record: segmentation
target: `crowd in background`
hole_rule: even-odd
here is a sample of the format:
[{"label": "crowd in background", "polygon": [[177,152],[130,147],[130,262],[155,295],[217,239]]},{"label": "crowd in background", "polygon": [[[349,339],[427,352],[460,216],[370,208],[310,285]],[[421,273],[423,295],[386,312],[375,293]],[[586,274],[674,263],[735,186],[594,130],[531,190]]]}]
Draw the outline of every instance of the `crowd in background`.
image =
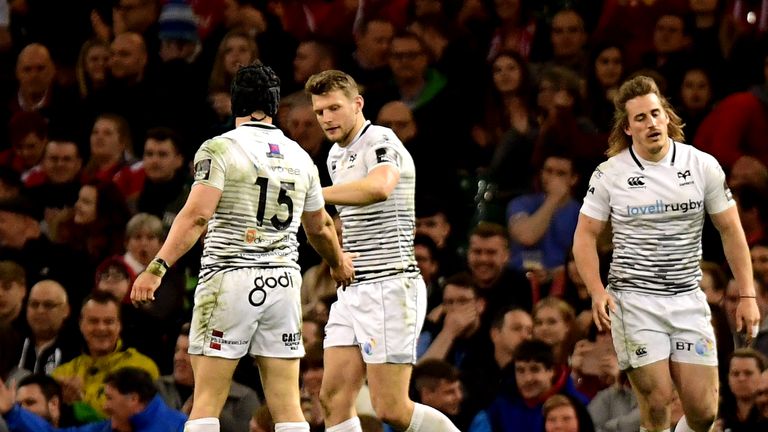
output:
[{"label": "crowd in background", "polygon": [[[17,401],[57,427],[106,420],[142,431],[132,419],[161,401],[172,409],[189,413],[193,381],[187,353],[190,310],[202,248],[199,244],[168,272],[153,304],[135,307],[129,301],[131,283],[157,253],[193,182],[190,160],[203,141],[233,128],[229,87],[237,68],[259,59],[280,75],[282,99],[275,123],[312,156],[324,185],[331,184],[325,159],[332,144],[326,140],[302,86],[313,73],[338,68],[352,75],[361,87],[366,118],[393,129],[415,160],[417,179],[415,255],[429,291],[428,315],[418,345],[419,358],[412,380],[413,397],[446,413],[465,431],[637,431],[640,416],[626,376],[619,369],[609,334],[595,331],[588,294],[569,253],[587,178],[603,159],[613,122],[613,96],[625,78],[640,74],[653,77],[684,123],[685,142],[714,155],[726,171],[751,251],[761,317],[768,311],[768,0],[136,0],[86,1],[0,0],[0,379],[18,381]],[[734,314],[738,299],[715,228],[708,221],[704,228],[702,278],[717,337],[722,402],[717,426],[722,430],[768,430],[768,318],[751,347],[735,332]],[[301,254],[305,357],[302,362],[302,403],[313,430],[324,430],[320,400],[323,328],[336,288],[327,267],[302,239]],[[222,431],[271,431],[256,368],[246,359],[241,362],[222,417]],[[366,431],[384,430],[362,391],[357,405]],[[133,411],[125,412],[106,400],[110,392],[140,395]],[[601,243],[602,271],[607,271],[612,252],[609,231]],[[156,394],[136,384],[143,379],[155,381]]]}]

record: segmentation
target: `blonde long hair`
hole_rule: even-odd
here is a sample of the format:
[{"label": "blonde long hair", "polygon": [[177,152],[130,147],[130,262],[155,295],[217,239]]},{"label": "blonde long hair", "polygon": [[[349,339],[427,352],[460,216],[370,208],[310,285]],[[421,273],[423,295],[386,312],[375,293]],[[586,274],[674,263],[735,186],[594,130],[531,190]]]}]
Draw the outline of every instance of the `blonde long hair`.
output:
[{"label": "blonde long hair", "polygon": [[613,126],[608,139],[609,146],[606,152],[607,157],[615,156],[632,144],[632,137],[627,135],[625,131],[628,126],[628,115],[625,103],[634,98],[650,94],[656,95],[669,118],[668,131],[668,136],[674,140],[682,142],[684,138],[682,119],[675,113],[671,105],[666,98],[662,96],[657,85],[653,79],[647,76],[639,75],[624,82],[619,89],[614,103],[615,107]]}]

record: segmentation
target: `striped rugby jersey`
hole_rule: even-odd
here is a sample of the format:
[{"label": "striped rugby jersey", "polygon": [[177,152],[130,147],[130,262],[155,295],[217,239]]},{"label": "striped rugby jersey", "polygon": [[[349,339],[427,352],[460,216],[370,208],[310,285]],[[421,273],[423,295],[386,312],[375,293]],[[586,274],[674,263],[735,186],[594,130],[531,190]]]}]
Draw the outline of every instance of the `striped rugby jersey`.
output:
[{"label": "striped rugby jersey", "polygon": [[640,159],[630,147],[599,165],[592,174],[581,212],[590,217],[603,221],[610,219],[613,231],[613,258],[609,272],[608,281],[612,289],[660,295],[670,295],[699,289],[702,230],[705,212],[712,214],[720,213],[735,205],[726,181],[724,172],[714,157],[691,146],[670,140],[670,148],[663,160],[651,162]]},{"label": "striped rugby jersey", "polygon": [[248,122],[233,130],[203,143],[195,156],[195,185],[204,184],[222,190],[222,195],[214,214],[208,223],[208,229],[205,239],[199,280],[205,281],[218,272],[247,267],[287,267],[298,269],[298,244],[296,236],[303,211],[319,211],[324,205],[317,169],[310,157],[297,143],[289,139],[276,127],[266,123]]},{"label": "striped rugby jersey", "polygon": [[411,156],[391,129],[374,125],[367,120],[352,142],[344,148],[335,143],[329,153],[327,162],[330,175],[334,184],[346,183],[364,178],[372,168],[387,164],[398,170],[400,175],[399,182],[387,200],[364,206],[336,206],[340,214],[342,225],[343,246],[346,251],[361,253],[354,261],[356,278],[354,283],[379,281],[418,273],[413,250],[415,223],[415,167]]}]

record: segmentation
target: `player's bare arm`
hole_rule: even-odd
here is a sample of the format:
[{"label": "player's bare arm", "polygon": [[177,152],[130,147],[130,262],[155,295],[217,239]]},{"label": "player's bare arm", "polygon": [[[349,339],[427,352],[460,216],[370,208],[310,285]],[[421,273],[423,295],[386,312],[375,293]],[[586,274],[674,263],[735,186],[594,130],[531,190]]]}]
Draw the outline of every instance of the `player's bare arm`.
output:
[{"label": "player's bare arm", "polygon": [[154,292],[160,284],[162,276],[167,268],[172,265],[194,245],[206,228],[208,221],[212,216],[222,195],[222,191],[210,186],[199,184],[192,187],[190,194],[184,206],[174,220],[166,240],[157,255],[144,272],[137,277],[131,292],[131,299],[134,304],[154,300]]},{"label": "player's bare arm", "polygon": [[328,214],[323,208],[317,211],[307,212],[302,213],[302,224],[307,234],[308,240],[313,247],[330,266],[332,276],[337,283],[344,287],[350,285],[354,278],[354,268],[352,262],[352,255],[343,252],[339,244],[332,218]]},{"label": "player's bare arm", "polygon": [[599,270],[599,259],[597,251],[597,239],[605,226],[605,222],[580,213],[574,237],[573,252],[578,271],[584,282],[592,299],[593,318],[599,331],[610,328],[610,317],[608,309],[615,311],[615,305],[613,299],[606,291],[601,280]]},{"label": "player's bare arm", "polygon": [[719,232],[721,237],[724,252],[739,289],[740,297],[736,312],[736,331],[745,331],[747,343],[756,336],[759,329],[760,319],[759,312],[756,302],[756,291],[754,285],[754,278],[748,246],[743,229],[738,216],[737,206],[733,206],[722,212],[710,215],[713,223]]},{"label": "player's bare arm", "polygon": [[323,188],[323,196],[327,204],[340,205],[368,205],[387,200],[390,195],[399,182],[400,176],[399,172],[394,166],[388,165],[382,165],[374,168],[362,179],[346,183],[331,186]]}]

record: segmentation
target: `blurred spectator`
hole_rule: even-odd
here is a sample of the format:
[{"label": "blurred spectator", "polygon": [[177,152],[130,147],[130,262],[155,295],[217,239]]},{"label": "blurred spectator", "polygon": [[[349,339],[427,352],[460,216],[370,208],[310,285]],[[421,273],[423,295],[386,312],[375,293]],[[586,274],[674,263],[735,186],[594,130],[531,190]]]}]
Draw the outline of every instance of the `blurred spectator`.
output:
[{"label": "blurred spectator", "polygon": [[728,183],[730,187],[740,187],[748,184],[757,187],[763,187],[768,186],[768,167],[762,162],[756,158],[751,156],[741,156],[732,166],[728,175]]},{"label": "blurred spectator", "polygon": [[685,124],[685,134],[687,143],[695,143],[697,134],[699,127],[704,119],[711,111],[715,103],[715,91],[711,73],[701,67],[693,66],[684,70],[681,79],[682,81],[677,98],[679,102],[676,104],[675,111],[682,119]]},{"label": "blurred spectator", "polygon": [[533,319],[533,337],[550,345],[556,362],[555,374],[569,373],[569,359],[572,353],[576,342],[581,336],[575,323],[575,314],[573,308],[564,301],[555,297],[545,297],[535,304],[532,315]]},{"label": "blurred spectator", "polygon": [[463,371],[464,361],[470,353],[480,354],[493,351],[488,335],[483,328],[482,316],[486,306],[486,301],[480,296],[475,282],[468,273],[459,273],[446,279],[443,294],[442,306],[443,318],[440,326],[432,326],[426,323],[419,338],[419,348],[420,360],[437,359],[445,361]]},{"label": "blurred spectator", "polygon": [[[713,155],[727,172],[741,156],[751,156],[759,160],[764,165],[768,165],[768,148],[764,144],[764,137],[768,135],[768,87],[765,83],[757,85],[746,91],[734,93],[721,100],[713,110],[702,122],[697,133],[694,143],[700,149]],[[767,59],[765,53],[761,53],[761,60]],[[768,68],[763,67],[763,74],[768,73]]]},{"label": "blurred spectator", "polygon": [[[552,154],[545,159],[540,172],[541,193],[522,195],[512,200],[507,207],[507,222],[511,239],[511,245],[509,266],[519,272],[526,272],[536,294],[547,295],[541,291],[548,287],[550,292],[563,290],[566,260],[571,247],[579,212],[580,204],[573,196],[573,190],[579,179],[574,160],[565,155]],[[534,303],[540,297],[534,295]]]},{"label": "blurred spectator", "polygon": [[614,99],[620,85],[623,81],[627,71],[625,64],[625,56],[623,46],[612,41],[596,44],[592,51],[586,74],[586,98],[588,114],[598,131],[605,134],[609,133],[612,126],[614,109]]},{"label": "blurred spectator", "polygon": [[391,75],[388,65],[388,58],[391,41],[395,32],[393,24],[388,20],[377,17],[373,17],[364,20],[357,26],[353,34],[355,47],[348,60],[344,62],[345,71],[355,78],[356,82],[361,86],[364,92],[370,87],[378,85],[390,79]]},{"label": "blurred spectator", "polygon": [[208,85],[208,100],[212,113],[213,127],[210,134],[217,135],[234,128],[234,122],[232,114],[230,88],[232,80],[237,70],[242,66],[249,65],[259,57],[259,51],[255,41],[244,29],[232,29],[225,34],[216,50]]},{"label": "blurred spectator", "polygon": [[553,395],[548,398],[543,405],[542,409],[544,417],[545,432],[595,432],[590,415],[585,415],[584,409],[579,409],[572,400],[563,395]]},{"label": "blurred spectator", "polygon": [[249,432],[272,432],[274,428],[274,424],[270,413],[266,405],[266,404],[260,406],[255,410],[252,415],[249,422]]},{"label": "blurred spectator", "polygon": [[142,160],[119,172],[114,176],[114,181],[125,198],[129,209],[134,213],[140,212],[152,214],[162,219],[165,227],[169,228],[173,220],[185,202],[190,190],[190,178],[189,171],[184,162],[181,139],[171,128],[157,127],[147,131]]},{"label": "blurred spectator", "polygon": [[658,71],[667,81],[669,89],[679,89],[686,65],[691,59],[691,27],[692,23],[684,14],[664,13],[657,18],[653,33],[653,50],[645,54],[642,59],[644,67]]},{"label": "blurred spectator", "polygon": [[589,403],[588,410],[594,423],[596,432],[634,432],[640,429],[640,413],[637,401],[626,373],[621,371],[616,382],[611,386],[599,392]]},{"label": "blurred spectator", "polygon": [[[181,332],[177,339],[175,351],[173,358],[173,371],[171,375],[161,376],[157,382],[158,392],[168,406],[188,414],[193,403],[194,380],[190,356],[187,352],[189,345],[189,323],[182,326]],[[247,429],[251,413],[262,405],[255,391],[237,382],[233,382],[220,416],[220,432],[241,432]]]},{"label": "blurred spectator", "polygon": [[313,315],[307,314],[302,317],[302,342],[305,348],[305,350],[314,345],[321,344],[324,337],[324,322],[321,321]]},{"label": "blurred spectator", "polygon": [[[586,398],[576,392],[570,380],[555,381],[555,363],[551,347],[543,341],[534,340],[522,342],[517,348],[513,364],[504,370],[513,376],[507,377],[510,381],[503,387],[503,391],[489,407],[479,413],[472,422],[468,432],[487,432],[499,430],[508,431],[514,430],[535,431],[544,430],[543,404],[549,396],[560,393],[568,396],[571,400],[575,400],[574,405],[578,411],[585,411]],[[582,418],[589,419],[587,414]]]},{"label": "blurred spectator", "polygon": [[305,98],[291,106],[286,115],[284,128],[288,137],[296,141],[310,156],[317,167],[321,185],[328,186],[332,184],[326,163],[329,151],[332,145],[326,138],[323,130],[316,118],[310,102]]},{"label": "blurred spectator", "polygon": [[[719,264],[708,261],[701,261],[702,277],[700,283],[701,288],[705,293],[707,297],[707,302],[711,305],[718,305],[722,303],[725,293],[725,289],[728,282],[728,278],[723,269]],[[757,275],[757,270],[754,251],[752,254],[753,269]],[[768,249],[766,249],[767,257],[768,259]]]},{"label": "blurred spectator", "polygon": [[75,71],[80,98],[84,100],[88,98],[93,92],[103,90],[107,83],[108,64],[110,56],[110,48],[109,44],[100,39],[95,38],[87,40],[82,46],[77,61]]},{"label": "blurred spectator", "polygon": [[754,244],[767,239],[766,224],[768,221],[768,185],[759,185],[746,184],[741,186],[731,188],[734,200],[736,201],[741,224],[744,230],[747,242],[750,247]]},{"label": "blurred spectator", "polygon": [[40,221],[43,216],[38,206],[27,197],[22,195],[0,201],[0,260],[12,260],[20,264],[25,269],[27,284],[33,284],[44,279],[53,279],[59,281],[66,289],[72,302],[81,300],[89,285],[91,269],[84,254],[64,245],[54,244],[41,230]]},{"label": "blurred spectator", "polygon": [[490,5],[491,27],[486,26],[485,31],[492,30],[490,45],[489,58],[504,50],[511,50],[519,53],[528,61],[535,61],[543,57],[543,48],[546,44],[546,31],[542,29],[542,25],[535,17],[533,11],[533,2],[529,0],[497,0]]},{"label": "blurred spectator", "polygon": [[768,370],[764,370],[766,371],[761,372],[757,388],[755,400],[755,404],[762,418],[768,418]]},{"label": "blurred spectator", "polygon": [[19,174],[9,168],[4,167],[0,167],[0,200],[4,200],[16,197],[20,194],[24,185],[20,178]]},{"label": "blurred spectator", "polygon": [[44,209],[46,222],[50,225],[55,213],[59,213],[66,208],[72,208],[77,200],[81,185],[79,180],[82,166],[82,161],[77,143],[66,137],[54,137],[47,143],[42,162],[32,170],[26,180],[25,185],[28,189],[27,194]]},{"label": "blurred spectator", "polygon": [[755,404],[755,400],[761,374],[766,368],[766,361],[764,356],[751,348],[743,348],[734,351],[728,365],[729,372],[727,386],[724,390],[720,407],[718,420],[723,430],[740,431],[749,431],[766,430],[768,426],[768,420],[762,418]]},{"label": "blurred spectator", "polygon": [[599,333],[595,325],[591,325],[589,333],[586,338],[579,340],[575,345],[569,358],[572,378],[575,382],[577,390],[591,400],[598,392],[610,387],[619,380],[620,372],[617,355],[614,349],[610,330]]},{"label": "blurred spectator", "polygon": [[324,368],[323,357],[323,350],[321,344],[316,344],[309,347],[309,349],[301,360],[300,364],[301,380],[301,406],[308,423],[311,429],[318,429],[322,430],[324,426],[324,411],[321,405],[320,398],[320,391]]},{"label": "blurred spectator", "polygon": [[437,248],[437,253],[435,257],[441,270],[441,276],[446,276],[452,271],[466,267],[465,260],[458,252],[458,242],[460,241],[461,231],[454,227],[444,203],[431,197],[419,197],[416,206],[416,217],[415,228],[416,234],[426,235],[433,240]]},{"label": "blurred spectator", "polygon": [[512,363],[516,349],[523,341],[530,340],[532,335],[533,321],[528,312],[515,306],[502,308],[492,320],[489,334],[493,345],[493,352],[475,352],[469,353],[461,376],[466,395],[458,422],[459,426],[465,429],[468,424],[479,411],[490,405],[502,389],[503,373],[504,369]]},{"label": "blurred spectator", "polygon": [[26,307],[26,316],[30,331],[25,339],[18,364],[33,373],[51,374],[55,368],[79,355],[80,339],[68,322],[71,312],[67,294],[63,286],[54,280],[44,280],[32,285]]},{"label": "blurred spectator", "polygon": [[414,238],[414,254],[421,276],[425,283],[427,291],[427,319],[431,321],[437,321],[429,315],[442,303],[442,286],[441,281],[443,279],[439,277],[440,272],[439,263],[436,258],[437,252],[437,248],[434,242],[429,236],[422,234],[417,234]]},{"label": "blurred spectator", "polygon": [[134,159],[134,152],[129,124],[125,118],[115,114],[102,114],[97,117],[90,133],[90,152],[88,160],[84,168],[82,182],[87,183],[94,180],[105,182],[111,182],[119,172],[127,169],[128,162]]},{"label": "blurred spectator", "polygon": [[555,13],[551,23],[550,36],[550,41],[552,48],[552,56],[546,64],[564,67],[569,69],[576,73],[581,78],[586,77],[586,72],[588,68],[588,60],[586,50],[586,45],[588,38],[583,19],[579,12],[574,9],[565,8]]},{"label": "blurred spectator", "polygon": [[78,425],[80,422],[76,421],[71,406],[63,402],[61,387],[56,380],[44,373],[34,373],[23,378],[16,386],[16,402],[22,408],[41,417],[52,426],[56,428],[64,428]]},{"label": "blurred spectator", "polygon": [[176,339],[181,322],[183,299],[185,287],[184,268],[176,266],[167,272],[156,292],[154,301],[137,307],[132,306],[128,298],[134,275],[140,275],[159,251],[165,238],[165,228],[158,217],[145,213],[139,213],[131,218],[125,227],[126,239],[126,253],[120,257],[129,269],[131,277],[126,295],[123,299],[123,313],[124,319],[123,334],[126,344],[155,359],[163,374],[170,370],[173,347],[172,341]]},{"label": "blurred spectator", "polygon": [[24,332],[26,329],[26,322],[23,312],[23,307],[27,292],[27,284],[25,271],[22,266],[15,262],[11,261],[0,261],[0,326],[7,329],[11,328],[19,332]]},{"label": "blurred spectator", "polygon": [[109,256],[121,253],[124,247],[124,239],[125,225],[130,214],[121,193],[114,183],[94,181],[81,186],[71,217],[64,221],[56,228],[51,230],[57,243],[62,243],[75,250],[85,253],[88,257],[87,265],[93,270],[102,261]]},{"label": "blurred spectator", "polygon": [[415,394],[413,400],[435,408],[447,416],[456,424],[456,418],[459,414],[464,395],[458,369],[444,360],[428,359],[419,362],[414,368],[411,380],[411,385]]},{"label": "blurred spectator", "polygon": [[[124,367],[110,372],[104,379],[104,388],[105,398],[104,409],[110,420],[69,429],[75,431],[127,430],[137,432],[182,431],[187,417],[180,412],[170,409],[158,395],[151,376],[146,371],[132,367]],[[23,432],[57,431],[49,423],[17,405],[13,405],[13,400],[7,397],[12,394],[0,380],[0,396],[0,411],[8,422],[11,430]]]},{"label": "blurred spectator", "polygon": [[11,148],[0,152],[0,166],[9,168],[21,176],[22,180],[26,179],[33,167],[39,163],[42,158],[48,137],[48,120],[39,113],[34,111],[29,112],[21,111],[13,115],[8,123]]},{"label": "blurred spectator", "polygon": [[304,84],[312,75],[327,70],[336,69],[339,62],[338,54],[335,46],[331,42],[314,37],[304,38],[299,42],[293,60],[293,78],[292,82],[286,79],[282,84],[283,88],[287,90],[285,94],[289,94],[295,91],[303,92]]},{"label": "blurred spectator", "polygon": [[65,403],[81,402],[100,415],[110,414],[104,402],[108,400],[105,387],[110,382],[106,379],[111,373],[128,366],[139,368],[147,372],[153,381],[159,377],[158,369],[154,361],[132,348],[124,348],[119,336],[122,327],[119,301],[108,294],[94,293],[87,298],[83,304],[80,315],[80,330],[87,345],[87,352],[56,368],[51,375],[62,385]]},{"label": "blurred spectator", "polygon": [[533,305],[531,286],[529,282],[523,274],[513,271],[509,266],[509,240],[507,231],[503,226],[492,223],[484,222],[477,225],[470,235],[467,260],[469,270],[475,280],[482,298],[487,302],[486,317],[492,317],[501,308],[507,305],[516,305],[530,311]]},{"label": "blurred spectator", "polygon": [[[564,283],[563,291],[560,297],[572,307],[576,315],[576,324],[578,331],[582,334],[587,334],[589,329],[593,322],[592,313],[591,298],[585,283],[580,275],[572,252],[569,252],[566,267],[566,279]],[[600,267],[604,272],[608,266],[601,263]]]},{"label": "blurred spectator", "polygon": [[[8,99],[0,106],[0,118],[7,119],[13,114],[20,112],[37,112],[50,121],[65,124],[72,120],[76,113],[71,107],[77,106],[77,95],[55,82],[56,69],[48,49],[45,45],[38,43],[30,43],[22,48],[19,53],[16,62],[15,76],[18,83],[18,91],[12,93]],[[6,123],[2,122],[0,129],[4,132]],[[0,137],[6,137],[3,132]]]}]

